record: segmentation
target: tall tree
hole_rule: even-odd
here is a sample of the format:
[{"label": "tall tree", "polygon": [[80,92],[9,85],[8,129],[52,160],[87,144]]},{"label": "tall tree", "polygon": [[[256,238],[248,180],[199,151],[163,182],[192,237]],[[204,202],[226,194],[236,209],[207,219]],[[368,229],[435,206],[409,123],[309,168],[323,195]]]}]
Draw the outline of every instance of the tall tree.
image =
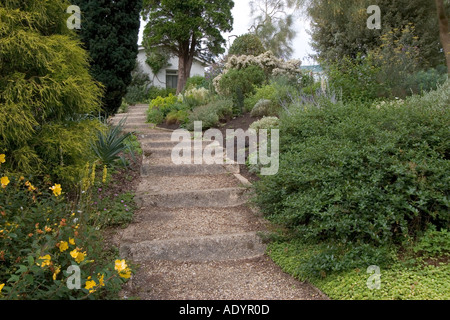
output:
[{"label": "tall tree", "polygon": [[95,79],[100,82],[105,86],[105,93],[103,101],[103,111],[107,114],[112,114],[116,113],[120,106],[123,98],[132,79],[131,73],[134,69],[138,52],[138,35],[140,27],[140,12],[142,8],[142,0],[73,0],[72,3],[79,6],[82,12],[81,19],[81,26],[80,35],[84,43],[84,47],[88,50],[91,58],[91,72]]},{"label": "tall tree", "polygon": [[448,19],[445,8],[443,0],[435,0],[436,4],[439,22],[439,28],[441,44],[443,48],[446,59],[447,67],[449,75],[450,73],[450,32]]},{"label": "tall tree", "polygon": [[231,0],[144,0],[144,5],[143,16],[148,22],[145,28],[144,35],[144,44],[145,48],[160,47],[179,58],[177,93],[182,91],[190,74],[194,57],[200,57],[208,60],[212,55],[217,55],[224,52],[225,39],[222,37],[221,32],[228,32],[232,30],[233,19],[231,11],[235,3]]},{"label": "tall tree", "polygon": [[[403,27],[410,23],[414,25],[419,41],[421,60],[426,62],[428,66],[435,66],[442,63],[444,59],[439,41],[439,31],[437,27],[436,7],[430,4],[430,0],[337,0],[333,1],[323,0],[308,1],[308,13],[312,21],[312,45],[321,60],[330,61],[335,61],[347,56],[355,58],[359,52],[363,54],[381,45],[380,36],[390,31],[397,32],[399,37]],[[371,5],[378,5],[381,10],[381,30],[367,28],[367,20],[369,16],[366,9]]]},{"label": "tall tree", "polygon": [[250,29],[250,31],[259,37],[266,48],[274,53],[277,57],[287,59],[293,54],[292,41],[296,36],[296,32],[294,28],[294,24],[297,10],[300,4],[300,0],[251,0],[250,2],[251,14],[253,18],[253,24]]}]

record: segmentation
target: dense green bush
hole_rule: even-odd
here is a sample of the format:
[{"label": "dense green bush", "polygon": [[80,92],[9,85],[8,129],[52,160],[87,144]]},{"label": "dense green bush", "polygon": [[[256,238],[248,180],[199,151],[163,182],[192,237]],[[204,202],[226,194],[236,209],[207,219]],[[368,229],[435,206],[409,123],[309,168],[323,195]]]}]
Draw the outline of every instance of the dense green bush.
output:
[{"label": "dense green bush", "polygon": [[[0,158],[0,174],[1,178],[0,201],[0,299],[15,300],[82,299],[103,299],[112,294],[115,298],[124,280],[131,276],[131,269],[124,273],[118,272],[114,262],[118,254],[112,250],[105,250],[99,229],[103,227],[131,221],[133,206],[132,198],[128,194],[117,196],[115,200],[102,197],[101,188],[105,188],[108,178],[107,168],[103,169],[103,174],[96,177],[95,166],[88,163],[76,196],[71,195],[77,201],[69,201],[66,190],[58,183],[54,183],[47,179],[37,179],[30,176],[5,175],[1,165],[10,160],[2,154]],[[72,291],[67,284],[73,274],[67,269],[71,266],[78,266],[80,270],[80,288]]]},{"label": "dense green bush", "polygon": [[222,75],[219,84],[220,91],[227,97],[234,97],[239,88],[243,95],[247,96],[254,93],[254,87],[262,85],[266,79],[263,69],[257,66],[252,65],[245,68],[239,70],[233,69],[229,70],[226,74]]},{"label": "dense green bush", "polygon": [[[357,103],[322,104],[320,108],[309,106],[293,107],[281,118],[280,131],[280,167],[278,175],[265,177],[256,184],[256,201],[269,219],[294,231],[295,235],[306,241],[322,241],[329,246],[327,251],[311,259],[311,268],[337,268],[342,261],[351,261],[345,257],[365,256],[364,260],[383,261],[389,251],[387,247],[400,244],[413,238],[431,224],[439,228],[448,228],[450,222],[448,196],[450,186],[449,171],[450,131],[450,80],[444,85],[422,97],[414,96],[401,103],[377,106]],[[349,265],[344,263],[341,269]]]},{"label": "dense green bush", "polygon": [[254,34],[249,33],[240,36],[235,39],[229,51],[229,55],[238,55],[236,56],[245,55],[250,55],[257,56],[266,52],[266,50],[263,45],[261,40],[258,36]]},{"label": "dense green bush", "polygon": [[202,121],[203,129],[207,129],[216,126],[220,120],[224,120],[229,117],[233,115],[233,102],[230,100],[224,100],[220,99],[209,103],[209,104],[195,108],[190,114],[188,123],[186,123],[185,128],[190,131],[194,130],[194,121]]},{"label": "dense green bush", "polygon": [[197,75],[189,78],[188,79],[186,83],[185,90],[186,91],[193,88],[199,89],[197,88],[204,88],[208,89],[209,87],[209,85],[206,79],[202,76]]},{"label": "dense green bush", "polygon": [[155,86],[151,86],[148,90],[147,98],[148,98],[150,104],[151,102],[151,101],[159,97],[165,98],[169,96],[170,95],[175,95],[176,93],[176,89],[166,88],[160,88]]},{"label": "dense green bush", "polygon": [[266,113],[261,115],[268,116],[272,116],[277,115],[281,108],[283,104],[287,104],[292,101],[293,98],[297,96],[298,90],[288,82],[284,81],[280,78],[271,80],[270,84],[265,85],[261,87],[255,89],[255,93],[247,97],[244,102],[246,112],[247,111],[252,111],[256,104],[262,100],[270,100],[272,104]]},{"label": "dense green bush", "polygon": [[148,98],[148,93],[151,82],[149,76],[143,72],[139,65],[138,65],[132,74],[132,79],[131,84],[127,87],[127,92],[123,100],[130,105],[134,105],[140,103],[144,103]]},{"label": "dense green bush", "polygon": [[388,85],[378,82],[378,76],[380,72],[380,67],[374,67],[371,56],[367,57],[358,56],[356,59],[345,57],[338,62],[326,66],[326,72],[328,76],[331,89],[337,92],[341,92],[342,97],[345,101],[349,101],[353,100],[358,101],[367,102],[386,95]]}]

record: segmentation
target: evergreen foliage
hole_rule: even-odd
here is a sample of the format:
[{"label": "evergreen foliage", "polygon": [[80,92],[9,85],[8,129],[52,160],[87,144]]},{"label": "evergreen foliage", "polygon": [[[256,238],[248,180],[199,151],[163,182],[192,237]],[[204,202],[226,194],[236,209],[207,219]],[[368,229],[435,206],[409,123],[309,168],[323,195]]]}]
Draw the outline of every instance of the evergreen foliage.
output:
[{"label": "evergreen foliage", "polygon": [[233,0],[222,0],[218,1],[206,0],[168,0],[164,1],[152,0],[144,0],[144,8],[143,15],[148,22],[145,29],[144,45],[148,51],[155,46],[179,58],[178,75],[178,83],[177,94],[182,92],[189,77],[194,57],[199,57],[205,60],[210,60],[211,56],[219,54],[224,52],[223,45],[226,41],[221,34],[221,32],[231,31],[233,21],[231,10],[234,6]]},{"label": "evergreen foliage", "polygon": [[119,0],[115,1],[99,0],[75,0],[71,2],[80,7],[82,14],[80,35],[83,41],[85,49],[87,49],[92,60],[91,67],[91,73],[95,79],[103,84],[106,89],[103,101],[103,112],[110,115],[117,112],[132,80],[131,74],[135,67],[136,59],[138,51],[138,34],[140,26],[139,14],[142,7],[142,0]]},{"label": "evergreen foliage", "polygon": [[245,55],[250,55],[257,56],[267,51],[264,47],[260,38],[254,34],[249,33],[240,36],[235,39],[229,51],[229,55],[238,55],[236,56]]},{"label": "evergreen foliage", "polygon": [[[334,62],[345,56],[356,58],[358,53],[365,54],[381,45],[381,36],[391,31],[400,39],[403,28],[409,24],[414,25],[418,40],[418,46],[423,67],[434,67],[445,62],[444,55],[441,51],[442,47],[439,42],[439,31],[436,7],[427,0],[400,0],[396,1],[384,0],[342,0],[336,1],[319,0],[315,1],[308,1],[308,13],[312,20],[312,45],[321,60],[328,62]],[[382,12],[381,30],[371,30],[367,28],[367,20],[369,16],[366,9],[371,5],[378,5]],[[446,5],[447,11],[450,12],[450,6]]]},{"label": "evergreen foliage", "polygon": [[86,161],[89,140],[101,124],[86,115],[99,111],[102,91],[98,83],[93,80],[88,71],[88,54],[81,48],[81,44],[75,33],[68,29],[66,23],[69,15],[64,12],[70,4],[66,1],[54,0],[43,1],[37,0],[15,1],[0,2],[0,150],[6,154],[9,161],[5,165],[8,171],[15,171],[25,174],[49,173],[68,178],[74,176],[74,170]]}]

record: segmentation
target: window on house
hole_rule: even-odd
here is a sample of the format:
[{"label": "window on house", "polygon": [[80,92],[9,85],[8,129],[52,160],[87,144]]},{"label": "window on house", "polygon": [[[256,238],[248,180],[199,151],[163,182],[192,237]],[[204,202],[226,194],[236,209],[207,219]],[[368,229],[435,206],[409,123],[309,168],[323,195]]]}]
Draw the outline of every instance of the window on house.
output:
[{"label": "window on house", "polygon": [[178,83],[178,71],[176,70],[166,70],[166,88],[170,89],[175,88],[176,90]]}]

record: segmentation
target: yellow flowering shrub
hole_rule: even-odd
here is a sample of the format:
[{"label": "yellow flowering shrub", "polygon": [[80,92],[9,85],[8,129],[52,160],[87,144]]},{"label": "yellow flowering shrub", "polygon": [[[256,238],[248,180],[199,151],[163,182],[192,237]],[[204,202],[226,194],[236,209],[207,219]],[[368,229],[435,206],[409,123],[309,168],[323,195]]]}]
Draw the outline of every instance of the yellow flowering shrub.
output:
[{"label": "yellow flowering shrub", "polygon": [[[83,191],[83,196],[75,204],[65,198],[61,184],[34,181],[30,178],[2,175],[1,164],[7,162],[7,157],[0,157],[0,174],[2,186],[0,190],[0,299],[66,299],[71,298],[80,299],[105,297],[106,294],[113,294],[119,290],[122,283],[131,277],[131,269],[124,260],[118,273],[115,261],[112,257],[106,259],[98,226],[100,220],[88,192]],[[66,283],[72,274],[68,271],[70,266],[80,267],[80,277],[81,285],[79,290],[70,290]],[[91,216],[98,217],[94,221]],[[90,177],[95,177],[90,173]]]}]

